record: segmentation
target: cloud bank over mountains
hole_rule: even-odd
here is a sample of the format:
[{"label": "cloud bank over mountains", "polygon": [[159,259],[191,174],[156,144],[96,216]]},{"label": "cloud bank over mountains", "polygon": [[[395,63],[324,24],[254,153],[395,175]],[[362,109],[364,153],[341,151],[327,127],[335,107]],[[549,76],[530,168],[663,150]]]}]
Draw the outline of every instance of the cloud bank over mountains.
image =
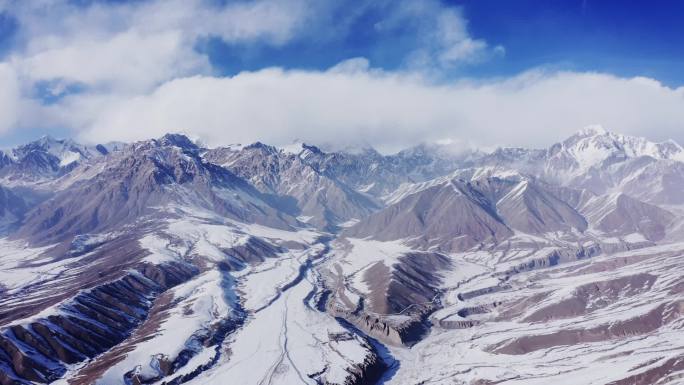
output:
[{"label": "cloud bank over mountains", "polygon": [[[474,145],[496,145],[501,144],[541,146],[568,135],[580,127],[599,122],[610,127],[620,127],[621,132],[659,137],[676,136],[684,118],[684,89],[672,90],[653,80],[643,78],[623,79],[603,74],[528,72],[514,78],[482,83],[461,82],[435,85],[411,73],[387,73],[364,70],[352,72],[318,71],[284,71],[280,69],[267,69],[262,71],[242,73],[231,78],[193,77],[171,80],[147,95],[105,103],[99,112],[71,124],[82,127],[81,136],[88,141],[124,139],[135,140],[162,134],[168,130],[190,132],[213,142],[247,143],[260,140],[284,145],[294,138],[301,138],[315,143],[364,141],[388,150],[397,149],[417,142],[462,138]],[[76,109],[77,97],[71,106],[65,105],[67,109]]]},{"label": "cloud bank over mountains", "polygon": [[[17,20],[17,30],[0,65],[0,137],[23,130],[62,128],[81,140],[92,142],[146,139],[171,131],[183,131],[217,144],[246,143],[258,140],[284,145],[296,138],[317,143],[369,143],[388,152],[421,141],[458,139],[475,146],[518,145],[545,146],[588,124],[601,124],[613,130],[660,140],[671,138],[684,142],[684,88],[671,88],[646,77],[624,78],[605,73],[574,72],[535,68],[511,77],[469,79],[450,75],[463,66],[473,65],[505,55],[506,47],[472,36],[462,11],[436,2],[361,2],[355,10],[343,12],[335,2],[299,0],[214,3],[203,1],[145,1],[129,3],[84,3],[49,0],[29,3],[0,3],[0,10]],[[356,22],[371,10],[384,12],[384,18],[372,26],[379,36],[390,30],[407,29],[417,38],[407,49],[401,65],[390,69],[378,67],[364,57],[351,58],[327,68],[290,69],[273,67],[224,75],[198,46],[207,39],[219,39],[226,45],[263,47],[304,44],[313,40],[349,38]]]}]

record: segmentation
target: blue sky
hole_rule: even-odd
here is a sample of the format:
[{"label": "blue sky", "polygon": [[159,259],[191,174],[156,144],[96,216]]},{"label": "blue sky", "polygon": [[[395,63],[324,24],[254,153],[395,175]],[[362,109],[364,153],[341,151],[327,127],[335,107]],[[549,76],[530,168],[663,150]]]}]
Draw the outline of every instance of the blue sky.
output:
[{"label": "blue sky", "polygon": [[169,131],[184,131],[213,142],[226,143],[259,140],[281,144],[296,138],[317,142],[337,142],[370,144],[392,150],[423,140],[449,140],[477,146],[514,145],[544,146],[588,124],[601,124],[612,130],[664,140],[671,137],[684,142],[684,85],[682,37],[684,33],[684,1],[501,0],[449,1],[431,0],[361,0],[345,3],[329,0],[144,0],[122,1],[66,0],[0,1],[0,148],[26,141],[41,135],[70,136],[86,142],[145,139]]},{"label": "blue sky", "polygon": [[684,36],[684,2],[675,0],[653,1],[585,0],[573,1],[539,0],[500,1],[481,0],[454,2],[463,5],[472,33],[507,47],[507,55],[502,61],[484,66],[483,74],[511,74],[533,66],[548,65],[574,70],[607,72],[622,76],[649,76],[671,86],[684,85],[684,74],[680,69],[684,59],[684,50],[678,37]]},{"label": "blue sky", "polygon": [[[684,36],[684,2],[673,0],[658,1],[572,0],[477,0],[473,1],[443,1],[444,6],[460,9],[467,20],[470,33],[475,37],[505,47],[506,53],[488,61],[448,70],[446,76],[509,76],[535,67],[544,66],[559,69],[606,72],[622,76],[649,76],[671,86],[684,85],[684,49],[678,37]],[[421,44],[413,28],[398,29],[386,34],[378,33],[374,25],[382,20],[386,8],[378,6],[370,9],[355,20],[351,33],[326,39],[309,36],[284,46],[241,44],[227,44],[217,38],[199,42],[198,49],[208,52],[214,65],[224,74],[232,74],[244,70],[254,70],[275,65],[287,68],[326,68],[347,58],[361,56],[368,58],[374,66],[390,69],[402,68],[406,54]],[[341,18],[349,17],[346,11],[337,16]]]}]

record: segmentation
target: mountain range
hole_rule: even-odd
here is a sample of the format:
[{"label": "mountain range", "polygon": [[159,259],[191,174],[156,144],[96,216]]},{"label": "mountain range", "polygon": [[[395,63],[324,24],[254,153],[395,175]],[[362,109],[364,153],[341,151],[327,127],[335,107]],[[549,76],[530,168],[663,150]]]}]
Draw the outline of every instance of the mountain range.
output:
[{"label": "mountain range", "polygon": [[0,384],[291,384],[612,384],[674,384],[684,382],[684,149],[674,141],[657,143],[591,126],[545,149],[508,148],[456,152],[442,144],[421,144],[388,156],[368,147],[353,151],[333,151],[302,143],[282,148],[261,143],[210,148],[179,133],[133,143],[84,144],[47,137],[0,153]]}]

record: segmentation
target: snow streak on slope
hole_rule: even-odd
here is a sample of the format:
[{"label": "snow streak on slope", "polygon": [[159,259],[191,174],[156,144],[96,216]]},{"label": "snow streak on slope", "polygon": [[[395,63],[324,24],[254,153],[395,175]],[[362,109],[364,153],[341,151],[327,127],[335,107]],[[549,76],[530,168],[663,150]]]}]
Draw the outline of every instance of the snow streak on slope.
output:
[{"label": "snow streak on slope", "polygon": [[[610,255],[518,275],[497,286],[501,290],[484,290],[475,282],[464,281],[456,290],[460,296],[444,303],[445,307],[433,316],[443,326],[411,349],[392,349],[392,353],[404,362],[397,376],[403,380],[390,383],[439,383],[455,378],[458,383],[481,383],[532,384],[563,383],[569,378],[577,384],[640,383],[677,383],[684,378],[684,369],[681,365],[669,368],[672,362],[679,362],[684,354],[681,335],[684,324],[681,316],[684,311],[684,282],[678,271],[684,262],[684,245],[678,244]],[[652,378],[642,374],[651,372]]]},{"label": "snow streak on slope", "polygon": [[[246,383],[281,383],[300,382],[316,384],[320,380],[343,385],[354,369],[360,373],[381,365],[373,349],[363,337],[350,333],[335,320],[316,308],[313,293],[318,290],[312,266],[325,257],[326,244],[316,241],[322,235],[310,230],[292,232],[235,222],[215,223],[201,219],[202,212],[196,218],[170,222],[163,231],[143,237],[140,243],[153,253],[146,257],[147,262],[162,263],[191,259],[206,271],[165,293],[166,299],[160,303],[158,313],[151,316],[151,325],[142,325],[141,330],[149,329],[146,335],[134,335],[122,344],[124,348],[99,358],[74,372],[73,376],[84,381],[97,377],[96,383],[109,384],[124,383],[132,378],[144,381],[158,381],[172,379],[194,383],[221,383],[238,377]],[[256,236],[269,248],[239,252]],[[270,257],[263,254],[268,250],[272,251]],[[225,334],[217,338],[217,330]],[[249,258],[260,258],[256,263]],[[103,372],[100,366],[108,366]]]}]

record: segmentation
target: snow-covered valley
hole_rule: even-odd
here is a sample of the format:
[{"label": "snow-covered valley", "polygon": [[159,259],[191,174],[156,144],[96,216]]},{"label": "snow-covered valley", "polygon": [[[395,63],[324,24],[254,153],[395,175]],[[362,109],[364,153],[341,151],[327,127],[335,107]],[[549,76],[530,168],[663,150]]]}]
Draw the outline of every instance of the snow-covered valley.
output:
[{"label": "snow-covered valley", "polygon": [[[7,191],[2,213],[9,223],[0,241],[0,384],[410,384],[676,384],[684,381],[684,216],[677,193],[684,185],[681,146],[659,144],[590,128],[547,150],[500,149],[484,155],[445,159],[425,151],[422,158],[372,153],[328,153],[303,144],[300,153],[260,144],[214,149],[201,147],[180,134],[127,145],[99,155],[75,143],[45,139],[24,149],[55,157],[55,169],[31,171],[19,150],[0,172],[2,189]],[[65,167],[54,149],[66,144],[82,152]],[[647,174],[650,183],[631,183]]]}]

